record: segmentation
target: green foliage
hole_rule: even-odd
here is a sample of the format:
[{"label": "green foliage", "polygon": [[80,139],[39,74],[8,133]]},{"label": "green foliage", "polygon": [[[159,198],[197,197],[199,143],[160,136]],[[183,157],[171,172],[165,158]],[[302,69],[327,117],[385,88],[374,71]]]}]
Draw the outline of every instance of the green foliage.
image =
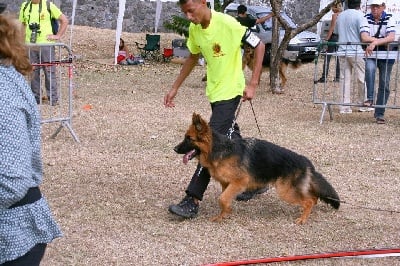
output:
[{"label": "green foliage", "polygon": [[[189,33],[188,32],[190,21],[184,17],[173,15],[170,21],[165,21],[163,25],[165,28],[174,32],[187,38]],[[220,1],[218,0],[214,0],[214,9],[219,12],[223,12],[222,6]],[[231,0],[224,0],[224,4],[225,6],[231,2],[234,2]]]},{"label": "green foliage", "polygon": [[214,7],[215,11],[222,12],[223,12],[221,2],[219,1],[214,1]]},{"label": "green foliage", "polygon": [[170,21],[165,21],[163,25],[166,29],[171,30],[176,33],[180,35],[184,36],[187,38],[189,34],[188,30],[190,22],[189,20],[183,17],[174,15]]}]

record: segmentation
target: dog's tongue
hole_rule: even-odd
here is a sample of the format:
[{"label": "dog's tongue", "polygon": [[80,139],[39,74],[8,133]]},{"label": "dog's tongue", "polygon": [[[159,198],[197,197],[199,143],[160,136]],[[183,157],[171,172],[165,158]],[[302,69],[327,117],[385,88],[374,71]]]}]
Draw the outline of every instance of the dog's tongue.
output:
[{"label": "dog's tongue", "polygon": [[195,154],[196,150],[195,152],[195,149],[194,149],[190,151],[183,156],[183,163],[185,164],[189,163],[187,162],[192,159],[194,154]]}]

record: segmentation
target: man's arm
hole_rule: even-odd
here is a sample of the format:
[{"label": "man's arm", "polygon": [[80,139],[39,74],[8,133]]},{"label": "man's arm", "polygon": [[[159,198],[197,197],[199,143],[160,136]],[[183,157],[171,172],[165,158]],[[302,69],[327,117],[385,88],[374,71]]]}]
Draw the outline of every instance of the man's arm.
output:
[{"label": "man's arm", "polygon": [[56,36],[58,36],[58,39],[60,39],[65,33],[67,29],[68,24],[69,22],[67,16],[66,17],[63,13],[59,18],[58,20],[60,24],[59,30]]},{"label": "man's arm", "polygon": [[336,13],[332,15],[331,20],[330,26],[328,32],[326,36],[326,40],[329,40],[332,36],[333,32],[334,33],[336,22],[338,15],[337,13]]},{"label": "man's arm", "polygon": [[365,42],[370,42],[365,51],[365,52],[367,55],[371,55],[376,46],[378,46],[394,42],[395,38],[395,32],[391,32],[384,38],[379,38],[369,37],[371,38],[364,37],[363,39],[363,35],[361,35],[362,41]]},{"label": "man's arm", "polygon": [[200,54],[190,54],[188,58],[185,61],[178,76],[173,84],[172,89],[165,95],[164,100],[164,105],[167,107],[174,107],[175,105],[173,101],[173,100],[177,94],[179,88],[184,81],[191,72],[198,62],[198,61]]},{"label": "man's arm", "polygon": [[359,35],[361,36],[361,40],[362,42],[366,42],[370,43],[376,40],[376,38],[371,36],[370,36],[369,32],[363,32]]},{"label": "man's arm", "polygon": [[268,14],[268,15],[257,19],[255,24],[261,24],[268,20],[274,16],[274,13],[272,13]]},{"label": "man's arm", "polygon": [[255,59],[254,66],[252,73],[251,79],[249,84],[247,84],[243,94],[243,99],[244,101],[253,99],[254,98],[256,89],[259,84],[261,74],[262,70],[262,64],[265,52],[265,44],[260,40],[259,44],[255,47],[255,51],[254,55]]}]

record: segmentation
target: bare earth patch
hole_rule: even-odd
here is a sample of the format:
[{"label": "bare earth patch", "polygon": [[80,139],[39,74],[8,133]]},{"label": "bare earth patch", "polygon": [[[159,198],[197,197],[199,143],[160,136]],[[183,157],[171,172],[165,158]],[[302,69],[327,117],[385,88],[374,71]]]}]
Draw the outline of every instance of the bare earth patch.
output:
[{"label": "bare earth patch", "polygon": [[[204,94],[204,83],[201,79],[205,72],[204,67],[198,66],[181,88],[176,99],[176,108],[166,109],[162,104],[163,97],[180,71],[179,64],[149,62],[142,66],[115,66],[94,61],[113,58],[115,31],[75,26],[72,51],[81,58],[75,62],[75,90],[73,127],[81,142],[77,144],[65,128],[54,140],[49,137],[59,125],[43,124],[44,181],[42,188],[65,235],[49,245],[42,265],[198,265],[217,262],[327,252],[365,249],[398,248],[400,241],[399,205],[400,163],[399,135],[400,115],[397,110],[387,110],[387,125],[376,125],[372,113],[355,113],[341,117],[336,110],[333,122],[319,123],[322,107],[312,103],[314,64],[308,64],[296,70],[290,69],[286,95],[271,95],[268,86],[268,74],[264,74],[253,105],[261,131],[260,137],[249,102],[243,104],[238,119],[243,135],[266,139],[305,155],[311,159],[315,166],[335,187],[344,202],[339,210],[335,211],[323,203],[319,203],[304,226],[295,226],[294,221],[300,213],[298,209],[279,200],[273,189],[248,202],[235,202],[232,216],[221,223],[212,223],[208,219],[219,211],[217,200],[220,190],[219,185],[212,180],[201,204],[199,216],[192,220],[182,220],[168,213],[168,206],[181,200],[195,166],[195,160],[184,166],[181,157],[171,150],[182,138],[194,111],[208,118],[211,109]],[[279,265],[400,265],[399,257],[374,259],[331,259],[285,263]],[[134,48],[134,41],[144,41],[144,34],[123,33],[123,37],[130,46]],[[162,47],[170,47],[170,41],[178,36],[171,34],[162,34]],[[84,108],[88,103],[93,107],[89,111]]]}]

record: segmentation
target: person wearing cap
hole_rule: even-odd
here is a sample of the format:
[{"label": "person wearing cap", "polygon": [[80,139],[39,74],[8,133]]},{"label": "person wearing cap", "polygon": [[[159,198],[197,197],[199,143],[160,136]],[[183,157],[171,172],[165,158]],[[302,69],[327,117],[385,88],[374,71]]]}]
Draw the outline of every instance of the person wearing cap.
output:
[{"label": "person wearing cap", "polygon": [[[385,13],[385,3],[381,0],[373,0],[369,2],[371,12],[365,15],[368,22],[370,36],[375,39],[371,42],[370,42],[365,51],[367,57],[371,55],[373,51],[387,51],[391,49],[391,47],[387,45],[395,40],[395,26],[394,21],[392,18],[392,14]],[[364,105],[369,107],[373,105],[374,100],[375,80],[375,74],[378,68],[379,74],[378,92],[377,94],[376,105],[386,105],[390,94],[390,90],[389,86],[392,69],[395,61],[394,59],[386,59],[370,57],[365,60],[365,78],[367,90],[367,99],[364,104]],[[385,124],[384,114],[385,112],[385,108],[379,107],[375,108],[374,116],[378,124]]]}]

